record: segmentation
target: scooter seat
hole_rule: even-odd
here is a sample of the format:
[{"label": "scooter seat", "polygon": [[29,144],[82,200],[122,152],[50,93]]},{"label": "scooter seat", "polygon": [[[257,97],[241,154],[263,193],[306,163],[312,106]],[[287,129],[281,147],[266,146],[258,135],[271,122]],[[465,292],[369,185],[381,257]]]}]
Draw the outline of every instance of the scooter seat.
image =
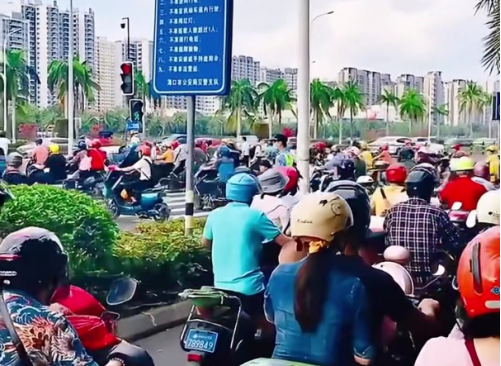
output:
[{"label": "scooter seat", "polygon": [[252,360],[245,363],[240,366],[315,366],[317,365],[303,363],[284,360],[274,359],[264,358],[260,358],[258,359]]},{"label": "scooter seat", "polygon": [[200,307],[212,307],[224,304],[226,299],[230,297],[228,294],[221,290],[208,286],[203,286],[199,289],[187,289],[177,295],[186,300],[188,299],[192,301],[195,306]]}]

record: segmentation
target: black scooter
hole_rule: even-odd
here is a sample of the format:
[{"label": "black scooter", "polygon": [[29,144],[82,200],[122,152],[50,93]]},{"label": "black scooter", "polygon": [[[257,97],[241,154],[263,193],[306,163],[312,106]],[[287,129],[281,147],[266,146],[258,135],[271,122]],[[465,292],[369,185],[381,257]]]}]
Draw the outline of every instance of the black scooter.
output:
[{"label": "black scooter", "polygon": [[195,210],[212,210],[218,207],[222,207],[228,203],[221,188],[217,182],[218,178],[218,172],[215,167],[204,163],[197,172],[194,177],[195,183],[194,181],[195,203],[194,201]]}]

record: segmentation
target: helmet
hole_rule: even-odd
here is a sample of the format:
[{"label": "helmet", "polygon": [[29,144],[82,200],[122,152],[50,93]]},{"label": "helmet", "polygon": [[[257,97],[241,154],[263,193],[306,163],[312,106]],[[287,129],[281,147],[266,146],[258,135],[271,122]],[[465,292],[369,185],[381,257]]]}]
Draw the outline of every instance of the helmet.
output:
[{"label": "helmet", "polygon": [[473,171],[475,163],[474,160],[469,157],[465,156],[458,158],[454,163],[451,164],[451,171]]},{"label": "helmet", "polygon": [[458,264],[457,275],[457,282],[459,290],[466,312],[469,317],[476,317],[493,313],[499,313],[500,307],[500,226],[495,226],[479,234],[467,245],[462,254]]},{"label": "helmet", "polygon": [[335,145],[337,144],[333,145],[332,145],[330,149],[332,150],[330,151],[336,153],[341,152],[341,147],[340,149],[339,145]]},{"label": "helmet", "polygon": [[3,206],[5,202],[11,199],[13,199],[15,198],[13,194],[11,192],[6,182],[2,180],[0,180],[0,208]]},{"label": "helmet", "polygon": [[330,183],[325,192],[333,193],[343,198],[349,204],[354,220],[353,225],[354,229],[365,235],[367,232],[370,225],[371,217],[371,207],[369,195],[368,195],[366,190],[361,185],[349,180],[340,180]]},{"label": "helmet", "polygon": [[487,224],[500,225],[500,189],[488,192],[482,195],[477,204],[476,210],[477,222]]},{"label": "helmet", "polygon": [[249,174],[243,173],[239,173],[241,174],[236,174],[230,177],[226,184],[226,198],[231,201],[248,203],[252,202],[253,198],[256,194],[260,193],[260,186],[258,181],[256,177]]},{"label": "helmet", "polygon": [[290,229],[292,237],[309,237],[316,238],[329,243],[333,240],[335,234],[343,231],[349,228],[353,225],[353,215],[349,205],[341,196],[330,192],[317,192],[303,196],[297,204],[293,208],[291,212],[291,220]]},{"label": "helmet", "polygon": [[494,153],[497,152],[497,147],[494,145],[490,145],[492,146],[488,146],[486,149],[487,153],[488,152]]},{"label": "helmet", "polygon": [[52,154],[56,154],[60,152],[60,148],[59,145],[55,144],[51,144],[50,146],[49,144],[49,150]]},{"label": "helmet", "polygon": [[428,200],[431,198],[435,185],[435,178],[433,174],[427,170],[414,170],[409,173],[405,182],[407,195],[411,198],[413,197],[420,198]]},{"label": "helmet", "polygon": [[284,192],[289,192],[297,188],[299,179],[299,173],[296,168],[290,167],[278,167],[277,169],[285,176],[288,178],[288,182],[284,188]]},{"label": "helmet", "polygon": [[236,168],[235,168],[233,172],[233,175],[240,174],[248,174],[254,176],[256,176],[256,173],[251,169],[245,166],[240,166]]},{"label": "helmet", "polygon": [[35,144],[37,145],[41,145],[43,144],[43,140],[41,138],[37,138],[36,140],[35,138]]},{"label": "helmet", "polygon": [[23,162],[23,158],[21,154],[14,152],[8,155],[6,159],[7,165],[11,167],[18,168],[22,166]]},{"label": "helmet", "polygon": [[324,151],[327,147],[327,145],[323,142],[321,141],[316,144],[316,146],[317,150],[322,151]]},{"label": "helmet", "polygon": [[79,150],[83,150],[87,149],[87,145],[85,141],[84,140],[80,140],[80,142],[79,140],[77,146]]},{"label": "helmet", "polygon": [[461,145],[459,144],[455,144],[454,146],[453,144],[453,149],[456,150],[461,150]]},{"label": "helmet", "polygon": [[411,170],[411,172],[417,171],[419,172],[420,171],[425,172],[433,176],[435,186],[438,186],[440,183],[440,178],[437,170],[432,164],[428,163],[422,163],[415,165]]},{"label": "helmet", "polygon": [[56,281],[61,283],[66,281],[68,277],[68,258],[58,237],[52,232],[42,228],[34,227],[27,227],[12,233],[6,236],[0,245],[0,270],[4,278],[9,280],[13,286],[19,285],[28,286],[35,288],[39,285],[43,286]]},{"label": "helmet", "polygon": [[339,180],[355,180],[355,165],[353,160],[352,160],[348,157],[344,158],[341,163],[338,167]]},{"label": "helmet", "polygon": [[389,148],[388,144],[385,144],[381,146],[381,150],[384,151],[388,151],[389,149]]},{"label": "helmet", "polygon": [[363,141],[360,141],[359,143],[360,149],[365,150],[369,147],[368,146],[367,142]]},{"label": "helmet", "polygon": [[356,183],[362,185],[370,185],[374,184],[374,179],[370,176],[365,175],[358,177]]},{"label": "helmet", "polygon": [[401,265],[392,261],[386,261],[373,265],[374,268],[381,270],[389,274],[404,292],[407,295],[413,295],[415,290],[413,281],[412,277],[408,271]]},{"label": "helmet", "polygon": [[219,153],[221,157],[231,157],[231,152],[229,148],[225,146],[221,146],[219,149]]},{"label": "helmet", "polygon": [[142,155],[143,156],[151,156],[151,148],[149,146],[145,145],[141,145],[138,150]]},{"label": "helmet", "polygon": [[488,166],[486,163],[482,162],[478,162],[474,164],[474,169],[473,171],[475,176],[483,178],[487,180],[489,180],[490,175],[490,171]]},{"label": "helmet", "polygon": [[282,192],[287,185],[289,178],[285,175],[279,170],[275,168],[271,168],[273,169],[269,169],[262,174],[258,176],[258,179],[263,193],[268,193],[273,194]]},{"label": "helmet", "polygon": [[399,164],[392,164],[387,168],[386,173],[386,178],[389,183],[401,184],[405,183],[405,181],[407,177],[407,171],[405,167],[403,165]]}]

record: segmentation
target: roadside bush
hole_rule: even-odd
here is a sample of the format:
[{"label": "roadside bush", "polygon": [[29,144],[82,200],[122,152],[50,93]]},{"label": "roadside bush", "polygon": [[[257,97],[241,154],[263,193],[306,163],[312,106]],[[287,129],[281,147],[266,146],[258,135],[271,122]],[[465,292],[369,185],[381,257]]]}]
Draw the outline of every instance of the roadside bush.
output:
[{"label": "roadside bush", "polygon": [[120,262],[120,267],[124,273],[141,281],[143,287],[159,296],[165,295],[171,297],[183,289],[212,284],[212,274],[210,257],[208,250],[201,245],[201,237],[205,220],[197,218],[193,235],[186,237],[184,233],[184,222],[180,220],[174,220],[163,223],[149,223],[140,225],[135,233],[125,232],[121,233],[113,251]]},{"label": "roadside bush", "polygon": [[41,227],[52,231],[60,238],[70,257],[72,279],[77,283],[89,276],[105,275],[108,268],[112,267],[113,255],[113,247],[118,235],[118,228],[105,208],[89,197],[76,191],[69,191],[54,187],[43,185],[25,186],[21,185],[10,187],[16,199],[8,202],[0,212],[0,238],[16,230],[31,226]]}]

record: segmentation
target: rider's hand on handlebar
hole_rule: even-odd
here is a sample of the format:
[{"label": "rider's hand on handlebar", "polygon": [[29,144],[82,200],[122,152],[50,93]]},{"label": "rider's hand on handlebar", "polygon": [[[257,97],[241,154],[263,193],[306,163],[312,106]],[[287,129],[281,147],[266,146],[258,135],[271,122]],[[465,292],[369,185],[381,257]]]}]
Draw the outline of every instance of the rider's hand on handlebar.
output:
[{"label": "rider's hand on handlebar", "polygon": [[440,310],[440,306],[439,302],[433,299],[423,299],[418,306],[418,309],[424,314],[428,317],[435,320]]}]

